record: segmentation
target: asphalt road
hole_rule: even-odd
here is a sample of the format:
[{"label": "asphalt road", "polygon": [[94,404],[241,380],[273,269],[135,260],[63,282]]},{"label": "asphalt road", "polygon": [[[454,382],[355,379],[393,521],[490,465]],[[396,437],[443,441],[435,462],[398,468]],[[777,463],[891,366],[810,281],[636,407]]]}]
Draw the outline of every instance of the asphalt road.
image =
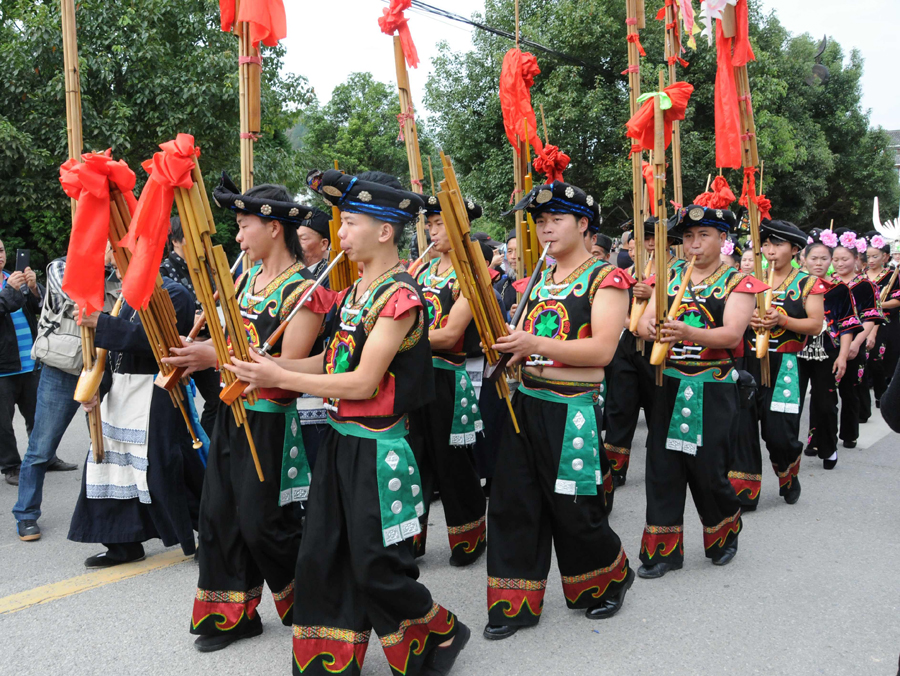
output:
[{"label": "asphalt road", "polygon": [[[541,624],[500,643],[480,638],[485,619],[485,559],[465,570],[449,567],[447,539],[437,537],[445,521],[439,503],[433,511],[429,553],[421,567],[421,578],[439,602],[457,613],[473,630],[473,639],[458,661],[453,674],[487,676],[545,674],[596,676],[727,674],[870,676],[896,674],[900,643],[900,583],[897,578],[900,465],[897,440],[877,414],[864,427],[859,449],[841,451],[837,469],[826,473],[818,460],[804,457],[800,474],[803,492],[799,503],[791,507],[778,497],[776,476],[766,466],[759,510],[746,516],[737,558],[725,568],[713,567],[703,555],[700,522],[691,504],[686,515],[685,568],[654,581],[636,580],[619,615],[606,622],[593,622],[565,608],[558,572],[551,570]],[[188,627],[197,574],[195,563],[189,561],[0,616],[0,673],[7,675],[184,674],[290,674],[292,630],[279,624],[271,597],[265,594],[260,608],[265,634],[210,655],[195,652]],[[45,485],[41,541],[23,544],[16,537],[11,512],[17,490],[0,482],[0,508],[7,525],[0,540],[0,614],[9,596],[85,574],[82,561],[103,547],[69,542],[65,537],[80,483],[80,472],[49,474]],[[636,451],[626,486],[618,490],[611,522],[636,567],[644,520],[643,451]],[[76,416],[58,452],[63,459],[83,463],[89,439],[83,421]],[[363,674],[390,673],[380,647],[372,638]],[[148,557],[166,551],[157,540],[146,546]],[[646,430],[642,419],[634,448],[642,449]],[[18,418],[19,452],[24,452],[24,426]]]}]

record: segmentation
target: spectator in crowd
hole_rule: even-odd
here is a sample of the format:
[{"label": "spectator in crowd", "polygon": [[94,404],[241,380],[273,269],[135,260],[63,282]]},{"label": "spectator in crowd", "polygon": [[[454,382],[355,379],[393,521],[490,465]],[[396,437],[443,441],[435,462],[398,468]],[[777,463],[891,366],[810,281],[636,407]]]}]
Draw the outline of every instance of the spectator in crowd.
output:
[{"label": "spectator in crowd", "polygon": [[517,254],[517,242],[515,230],[511,230],[506,237],[506,250],[504,256],[503,274],[497,280],[494,284],[494,289],[500,296],[507,313],[517,303],[517,295],[515,290],[512,285],[516,278]]},{"label": "spectator in crowd", "polygon": [[[80,329],[76,322],[77,310],[75,304],[62,290],[62,282],[67,258],[63,257],[51,262],[47,269],[47,291],[37,328],[37,336],[31,355],[41,363],[34,410],[35,432],[31,434],[19,477],[18,499],[13,509],[19,538],[24,541],[38,540],[41,534],[37,522],[40,517],[44,478],[47,471],[65,471],[78,469],[78,464],[67,463],[56,457],[57,447],[80,405],[73,399],[82,364]],[[105,311],[111,311],[121,284],[111,264],[111,252],[108,250],[105,284]]]},{"label": "spectator in crowd", "polygon": [[27,432],[30,437],[33,428],[38,376],[31,354],[37,326],[36,316],[41,307],[42,291],[31,268],[9,274],[4,271],[7,257],[4,244],[0,240],[0,468],[7,483],[17,486],[21,463],[13,426],[13,419],[16,406],[25,419]]},{"label": "spectator in crowd", "polygon": [[[303,220],[297,230],[298,237],[301,245],[303,262],[314,278],[318,278],[327,266],[329,257],[328,253],[330,249],[330,238],[329,215],[318,209],[313,209],[309,218]],[[325,288],[329,287],[327,278],[324,283]]]},{"label": "spectator in crowd", "polygon": [[622,237],[620,250],[617,257],[616,266],[624,270],[629,269],[633,264],[634,247],[635,247],[633,232],[631,231],[626,231]]},{"label": "spectator in crowd", "polygon": [[594,236],[593,244],[590,249],[591,253],[594,257],[608,262],[612,251],[613,245],[612,239],[606,235],[599,233]]}]

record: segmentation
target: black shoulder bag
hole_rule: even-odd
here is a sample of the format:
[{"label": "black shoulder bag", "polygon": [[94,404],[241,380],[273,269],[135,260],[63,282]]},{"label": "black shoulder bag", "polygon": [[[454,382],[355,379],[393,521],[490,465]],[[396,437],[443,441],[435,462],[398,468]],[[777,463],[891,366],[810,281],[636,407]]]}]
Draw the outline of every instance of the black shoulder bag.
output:
[{"label": "black shoulder bag", "polygon": [[[739,369],[731,349],[726,349],[734,369],[738,376],[737,382],[740,407],[743,409],[750,409],[755,401],[758,387],[754,377],[751,373],[745,370]],[[694,290],[690,280],[686,280],[687,288],[693,303],[699,311],[701,307],[694,292]],[[713,328],[718,328],[712,316],[710,314],[710,321]]]}]

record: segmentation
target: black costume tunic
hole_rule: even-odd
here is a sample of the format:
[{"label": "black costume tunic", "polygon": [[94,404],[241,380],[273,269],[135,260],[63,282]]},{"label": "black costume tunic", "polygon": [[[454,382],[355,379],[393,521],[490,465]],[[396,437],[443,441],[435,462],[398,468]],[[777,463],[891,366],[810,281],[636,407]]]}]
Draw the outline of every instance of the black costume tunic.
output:
[{"label": "black costume tunic", "polygon": [[[152,395],[148,431],[148,458],[147,481],[151,499],[151,504],[140,503],[139,499],[87,499],[84,475],[82,486],[71,522],[68,539],[81,542],[100,542],[106,544],[138,543],[159,537],[166,546],[180,545],[186,555],[195,552],[194,535],[197,524],[204,469],[179,410],[173,406],[169,393],[155,386]],[[108,391],[114,372],[126,374],[156,374],[159,370],[142,326],[134,310],[125,303],[118,317],[100,314],[95,335],[95,346],[109,350],[103,391]],[[192,296],[183,286],[164,278],[162,286],[172,299],[180,335],[188,335],[193,324],[194,304]]]},{"label": "black costume tunic", "polygon": [[[875,346],[869,354],[867,367],[873,388],[876,402],[880,400],[895,370],[900,354],[900,308],[895,308],[888,310],[884,310],[885,318],[885,324],[878,329]],[[880,297],[884,292],[889,285],[890,289],[885,297],[885,301],[900,300],[900,277],[892,281],[894,269],[889,267],[882,270],[875,282]]]}]

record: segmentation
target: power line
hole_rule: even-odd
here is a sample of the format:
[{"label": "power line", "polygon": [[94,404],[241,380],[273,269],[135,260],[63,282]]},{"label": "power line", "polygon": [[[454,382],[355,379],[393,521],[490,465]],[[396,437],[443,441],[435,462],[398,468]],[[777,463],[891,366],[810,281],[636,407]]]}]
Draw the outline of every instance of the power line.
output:
[{"label": "power line", "polygon": [[[510,40],[515,42],[515,35],[511,32],[482,23],[431,5],[420,0],[412,0],[411,7],[425,12],[471,26]],[[529,39],[519,36],[519,43],[554,56],[560,59],[582,67],[594,69],[589,64],[573,56],[553,49]],[[383,0],[386,4],[390,0]]]}]

